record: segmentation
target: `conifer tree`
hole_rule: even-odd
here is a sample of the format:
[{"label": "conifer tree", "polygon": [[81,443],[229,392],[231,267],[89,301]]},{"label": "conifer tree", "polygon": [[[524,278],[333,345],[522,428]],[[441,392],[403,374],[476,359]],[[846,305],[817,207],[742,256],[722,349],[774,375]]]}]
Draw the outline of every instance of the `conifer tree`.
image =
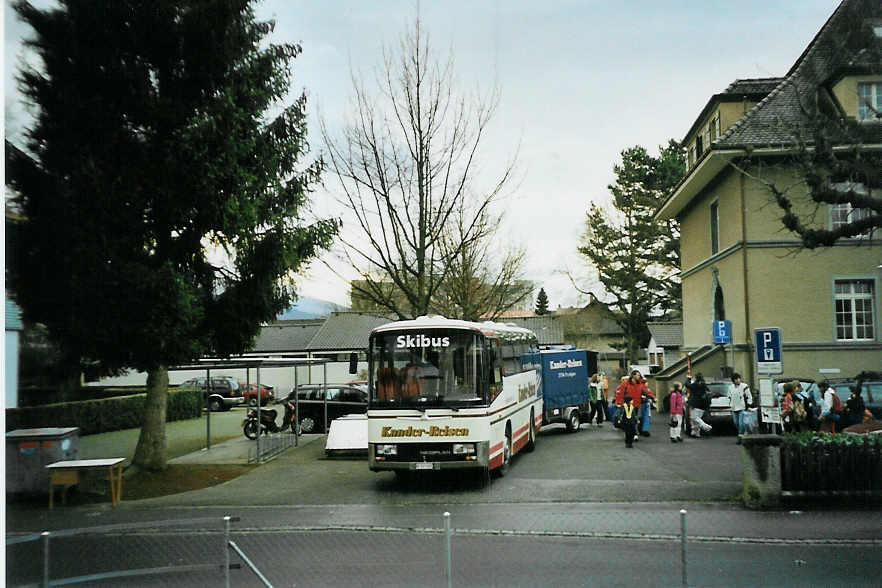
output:
[{"label": "conifer tree", "polygon": [[544,315],[548,314],[548,298],[544,288],[540,288],[540,290],[537,296],[535,310],[535,315]]},{"label": "conifer tree", "polygon": [[204,355],[228,356],[249,349],[262,322],[273,319],[294,298],[293,272],[330,244],[338,226],[335,220],[306,224],[301,216],[311,187],[320,177],[322,161],[302,162],[307,151],[305,95],[285,105],[292,60],[302,51],[298,45],[266,43],[274,23],[257,21],[249,0],[116,0],[109,2],[70,0],[44,11],[19,1],[14,10],[35,32],[27,47],[42,60],[38,70],[26,67],[18,76],[23,93],[36,108],[36,118],[20,151],[7,143],[7,180],[17,193],[23,222],[11,279],[27,318],[45,324],[70,361],[97,367],[106,374],[132,368],[148,372],[146,411],[133,465],[155,471],[166,466],[165,430],[168,366],[188,362]]},{"label": "conifer tree", "polygon": [[675,277],[679,269],[679,232],[676,223],[661,224],[653,221],[653,215],[667,193],[679,180],[685,170],[683,152],[674,140],[660,149],[659,157],[652,157],[641,145],[623,150],[621,163],[614,166],[617,181],[608,187],[613,197],[613,211],[609,212],[592,203],[587,216],[586,228],[579,251],[597,273],[606,293],[613,298],[611,305],[616,321],[624,331],[626,340],[623,347],[629,360],[635,360],[639,349],[648,343],[649,336],[646,323],[653,316],[663,316],[680,311],[679,282]]}]

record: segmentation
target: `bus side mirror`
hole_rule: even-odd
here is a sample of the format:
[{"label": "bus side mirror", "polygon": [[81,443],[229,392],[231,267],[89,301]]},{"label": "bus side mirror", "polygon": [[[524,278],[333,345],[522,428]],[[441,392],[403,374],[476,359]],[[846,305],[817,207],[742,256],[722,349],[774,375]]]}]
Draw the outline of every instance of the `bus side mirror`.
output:
[{"label": "bus side mirror", "polygon": [[358,354],[354,352],[350,353],[349,360],[349,374],[356,374],[358,365]]}]

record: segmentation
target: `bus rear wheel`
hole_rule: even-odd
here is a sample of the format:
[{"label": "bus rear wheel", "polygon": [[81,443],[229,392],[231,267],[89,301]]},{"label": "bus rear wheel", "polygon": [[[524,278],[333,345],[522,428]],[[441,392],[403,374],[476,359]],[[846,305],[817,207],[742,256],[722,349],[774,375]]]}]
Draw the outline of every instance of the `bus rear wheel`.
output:
[{"label": "bus rear wheel", "polygon": [[524,448],[526,452],[531,452],[535,450],[536,442],[535,419],[533,410],[531,410],[529,428],[529,434],[528,441]]},{"label": "bus rear wheel", "polygon": [[497,470],[498,476],[502,477],[506,476],[510,468],[512,456],[512,445],[510,432],[507,429],[504,443],[503,454],[503,461],[501,466]]}]

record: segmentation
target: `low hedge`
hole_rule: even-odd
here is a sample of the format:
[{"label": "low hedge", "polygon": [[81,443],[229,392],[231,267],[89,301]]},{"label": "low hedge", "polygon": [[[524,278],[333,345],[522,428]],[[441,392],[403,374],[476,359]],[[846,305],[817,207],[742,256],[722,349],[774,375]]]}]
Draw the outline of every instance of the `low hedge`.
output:
[{"label": "low hedge", "polygon": [[861,435],[806,432],[782,436],[781,452],[782,489],[786,491],[811,492],[879,493],[882,489],[882,435]]},{"label": "low hedge", "polygon": [[[6,409],[6,430],[41,428],[50,427],[80,427],[80,436],[133,428],[142,426],[146,393],[122,396],[74,402],[49,404],[40,406]],[[185,420],[199,417],[203,406],[203,391],[195,389],[169,389],[167,405],[167,421]]]}]

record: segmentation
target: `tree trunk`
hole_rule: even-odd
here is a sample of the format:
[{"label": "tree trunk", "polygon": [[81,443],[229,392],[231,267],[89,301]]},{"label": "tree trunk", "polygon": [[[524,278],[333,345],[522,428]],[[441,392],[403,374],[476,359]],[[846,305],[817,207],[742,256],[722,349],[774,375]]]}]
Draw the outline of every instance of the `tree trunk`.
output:
[{"label": "tree trunk", "polygon": [[168,389],[168,370],[164,365],[148,371],[145,409],[144,418],[132,464],[136,469],[151,471],[160,471],[167,468],[166,425],[167,399]]}]

